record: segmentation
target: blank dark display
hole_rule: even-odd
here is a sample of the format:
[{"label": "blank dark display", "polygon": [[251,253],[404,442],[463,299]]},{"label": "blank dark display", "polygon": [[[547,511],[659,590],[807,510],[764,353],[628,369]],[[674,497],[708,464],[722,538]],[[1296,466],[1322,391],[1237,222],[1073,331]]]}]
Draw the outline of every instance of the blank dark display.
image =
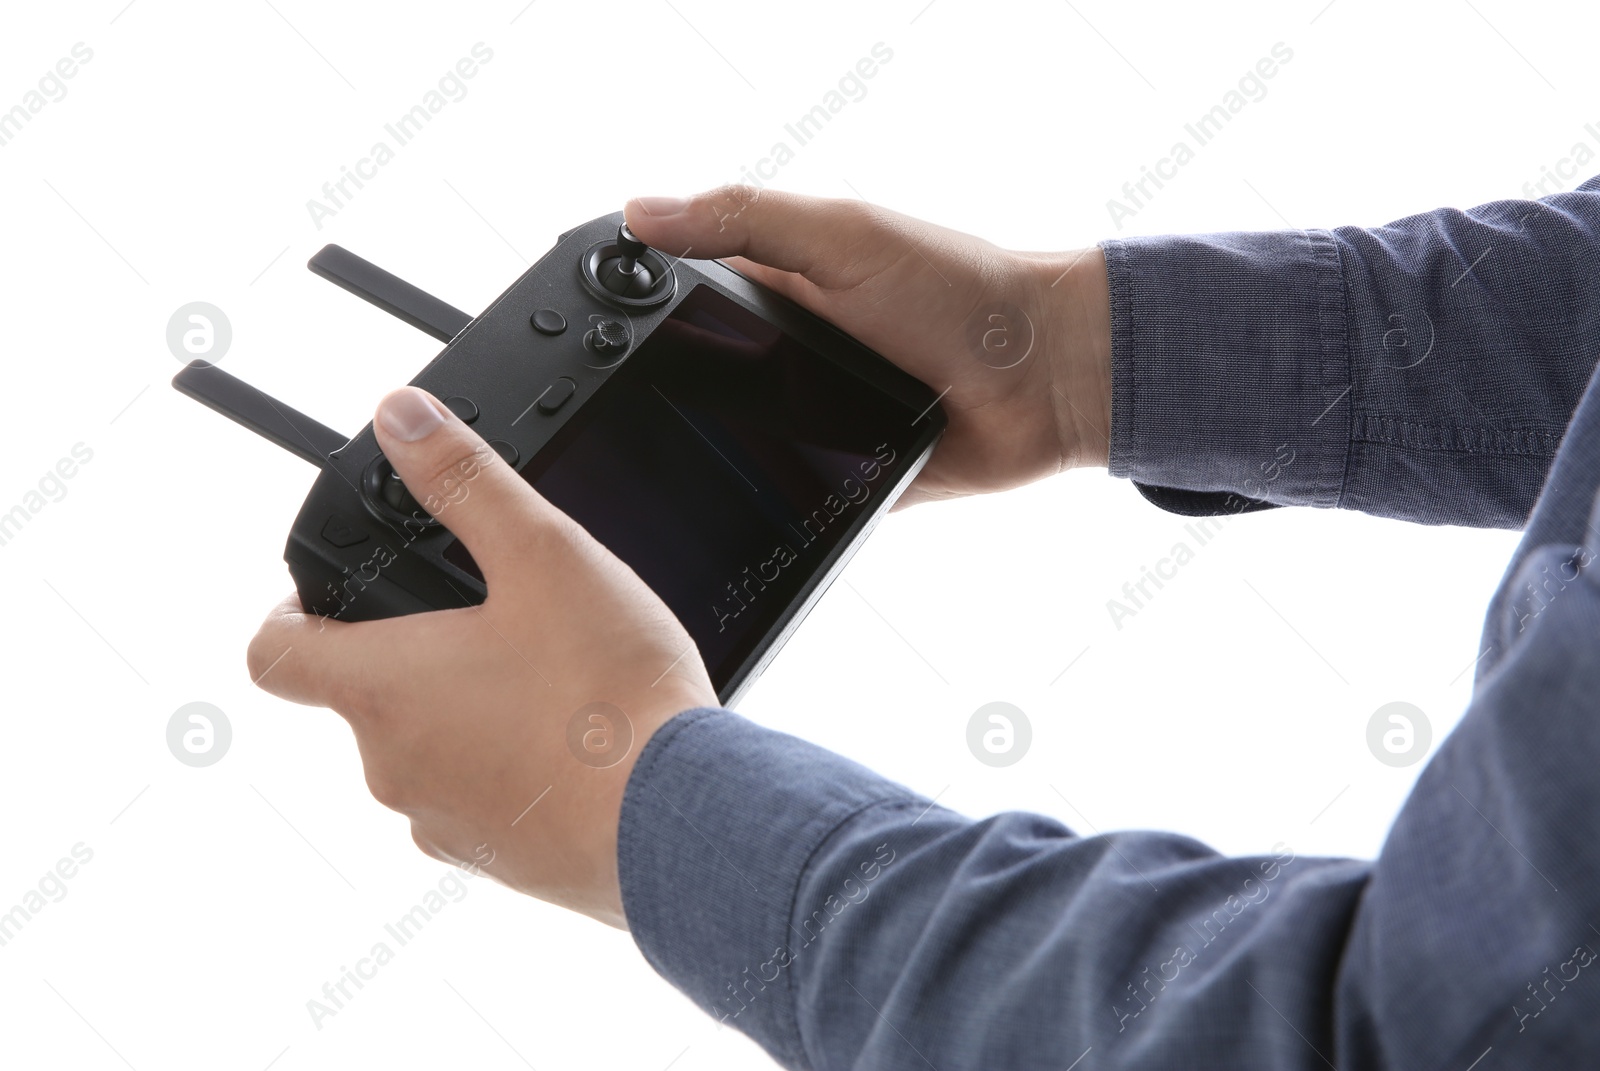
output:
[{"label": "blank dark display", "polygon": [[[915,413],[710,288],[697,287],[521,472],[527,480],[637,572],[686,625],[719,689],[853,526],[893,484],[909,458]],[[445,554],[459,565],[471,566],[459,544]]]}]

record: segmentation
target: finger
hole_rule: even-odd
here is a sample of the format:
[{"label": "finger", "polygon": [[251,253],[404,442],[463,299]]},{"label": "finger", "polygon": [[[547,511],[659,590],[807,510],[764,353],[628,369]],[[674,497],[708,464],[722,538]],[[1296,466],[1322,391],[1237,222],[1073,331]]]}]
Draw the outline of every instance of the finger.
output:
[{"label": "finger", "polygon": [[932,495],[913,486],[906,489],[895,501],[891,506],[889,512],[897,512],[923,503],[937,500],[939,496]]},{"label": "finger", "polygon": [[969,496],[969,492],[933,487],[926,484],[920,474],[891,505],[889,512],[895,512],[925,503],[949,501]]},{"label": "finger", "polygon": [[813,311],[819,311],[824,302],[820,301],[821,293],[805,276],[771,267],[741,256],[725,258],[725,263],[741,274]]},{"label": "finger", "polygon": [[426,391],[406,386],[387,395],[381,402],[373,424],[379,446],[417,502],[464,542],[479,566],[490,589],[527,569],[528,551],[540,543],[542,536],[571,523],[513,470],[477,434]]},{"label": "finger", "polygon": [[338,708],[342,681],[348,676],[350,659],[355,656],[348,631],[356,626],[319,615],[304,612],[298,595],[291,595],[272,610],[250,643],[247,652],[247,665],[253,682],[264,690],[286,700],[307,705]]},{"label": "finger", "polygon": [[412,819],[411,824],[412,837],[415,845],[424,854],[439,862],[455,863],[456,861],[436,845],[419,820]]},{"label": "finger", "polygon": [[848,285],[861,276],[860,255],[875,253],[892,214],[856,200],[826,199],[746,186],[728,186],[687,198],[640,197],[626,203],[625,214],[629,227],[639,239],[672,255],[704,259],[739,256],[782,270],[802,274],[818,285],[829,288]]}]

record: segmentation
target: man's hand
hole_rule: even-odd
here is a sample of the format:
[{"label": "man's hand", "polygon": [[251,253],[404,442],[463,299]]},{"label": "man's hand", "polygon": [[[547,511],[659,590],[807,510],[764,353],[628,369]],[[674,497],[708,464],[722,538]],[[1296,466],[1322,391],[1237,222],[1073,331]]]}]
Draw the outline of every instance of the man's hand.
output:
[{"label": "man's hand", "polygon": [[735,185],[687,199],[639,198],[625,206],[629,227],[641,240],[674,256],[729,259],[730,265],[837,325],[940,393],[950,422],[946,436],[898,505],[1008,489],[1072,467],[1107,464],[1110,420],[1110,310],[1104,259],[1098,248],[1064,254],[1008,252],[978,239],[856,201],[819,199]]},{"label": "man's hand", "polygon": [[529,486],[476,435],[426,392],[407,386],[382,400],[374,425],[379,445],[416,499],[466,544],[484,574],[489,594],[482,606],[353,624],[307,615],[293,595],[271,614],[249,647],[249,671],[264,689],[294,702],[331,707],[347,719],[355,733],[370,790],[378,801],[410,818],[416,845],[438,860],[474,865],[512,888],[625,928],[617,876],[616,843],[622,795],[634,761],[653,731],[683,709],[716,704],[716,696],[690,637],[670,611],[631,570]]}]

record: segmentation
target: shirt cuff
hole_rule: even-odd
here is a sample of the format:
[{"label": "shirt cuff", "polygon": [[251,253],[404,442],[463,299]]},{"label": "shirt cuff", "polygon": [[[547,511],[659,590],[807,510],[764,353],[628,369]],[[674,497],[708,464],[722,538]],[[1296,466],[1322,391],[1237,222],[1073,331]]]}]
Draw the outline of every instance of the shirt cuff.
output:
[{"label": "shirt cuff", "polygon": [[1346,335],[1346,296],[1338,246],[1327,230],[1114,239],[1103,243],[1111,301],[1112,351],[1112,427],[1109,470],[1113,476],[1132,478],[1157,505],[1183,514],[1241,512],[1264,504],[1338,506],[1344,482],[1351,432],[1351,374]]},{"label": "shirt cuff", "polygon": [[866,809],[885,802],[923,800],[919,796],[849,760],[794,737],[769,730],[721,708],[701,708],[677,715],[650,738],[630,776],[623,801],[618,836],[618,862],[622,900],[628,925],[646,961],[709,1014],[744,1031],[787,1067],[807,1066],[797,1021],[794,981],[782,951],[790,945],[795,899],[808,863],[833,832]]}]

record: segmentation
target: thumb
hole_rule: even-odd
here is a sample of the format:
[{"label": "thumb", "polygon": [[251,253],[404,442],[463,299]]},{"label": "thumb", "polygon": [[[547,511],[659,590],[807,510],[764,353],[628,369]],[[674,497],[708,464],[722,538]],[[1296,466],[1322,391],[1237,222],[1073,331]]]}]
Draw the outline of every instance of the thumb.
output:
[{"label": "thumb", "polygon": [[382,398],[373,423],[378,445],[416,501],[467,545],[492,591],[497,577],[508,578],[531,541],[566,521],[565,516],[535,491],[485,441],[428,392],[407,385]]},{"label": "thumb", "polygon": [[887,247],[904,222],[900,216],[858,200],[821,198],[734,184],[687,198],[642,197],[627,202],[624,212],[628,227],[642,242],[676,256],[703,259],[741,256],[758,264],[802,275],[821,288],[846,287],[859,280],[875,252]]}]

